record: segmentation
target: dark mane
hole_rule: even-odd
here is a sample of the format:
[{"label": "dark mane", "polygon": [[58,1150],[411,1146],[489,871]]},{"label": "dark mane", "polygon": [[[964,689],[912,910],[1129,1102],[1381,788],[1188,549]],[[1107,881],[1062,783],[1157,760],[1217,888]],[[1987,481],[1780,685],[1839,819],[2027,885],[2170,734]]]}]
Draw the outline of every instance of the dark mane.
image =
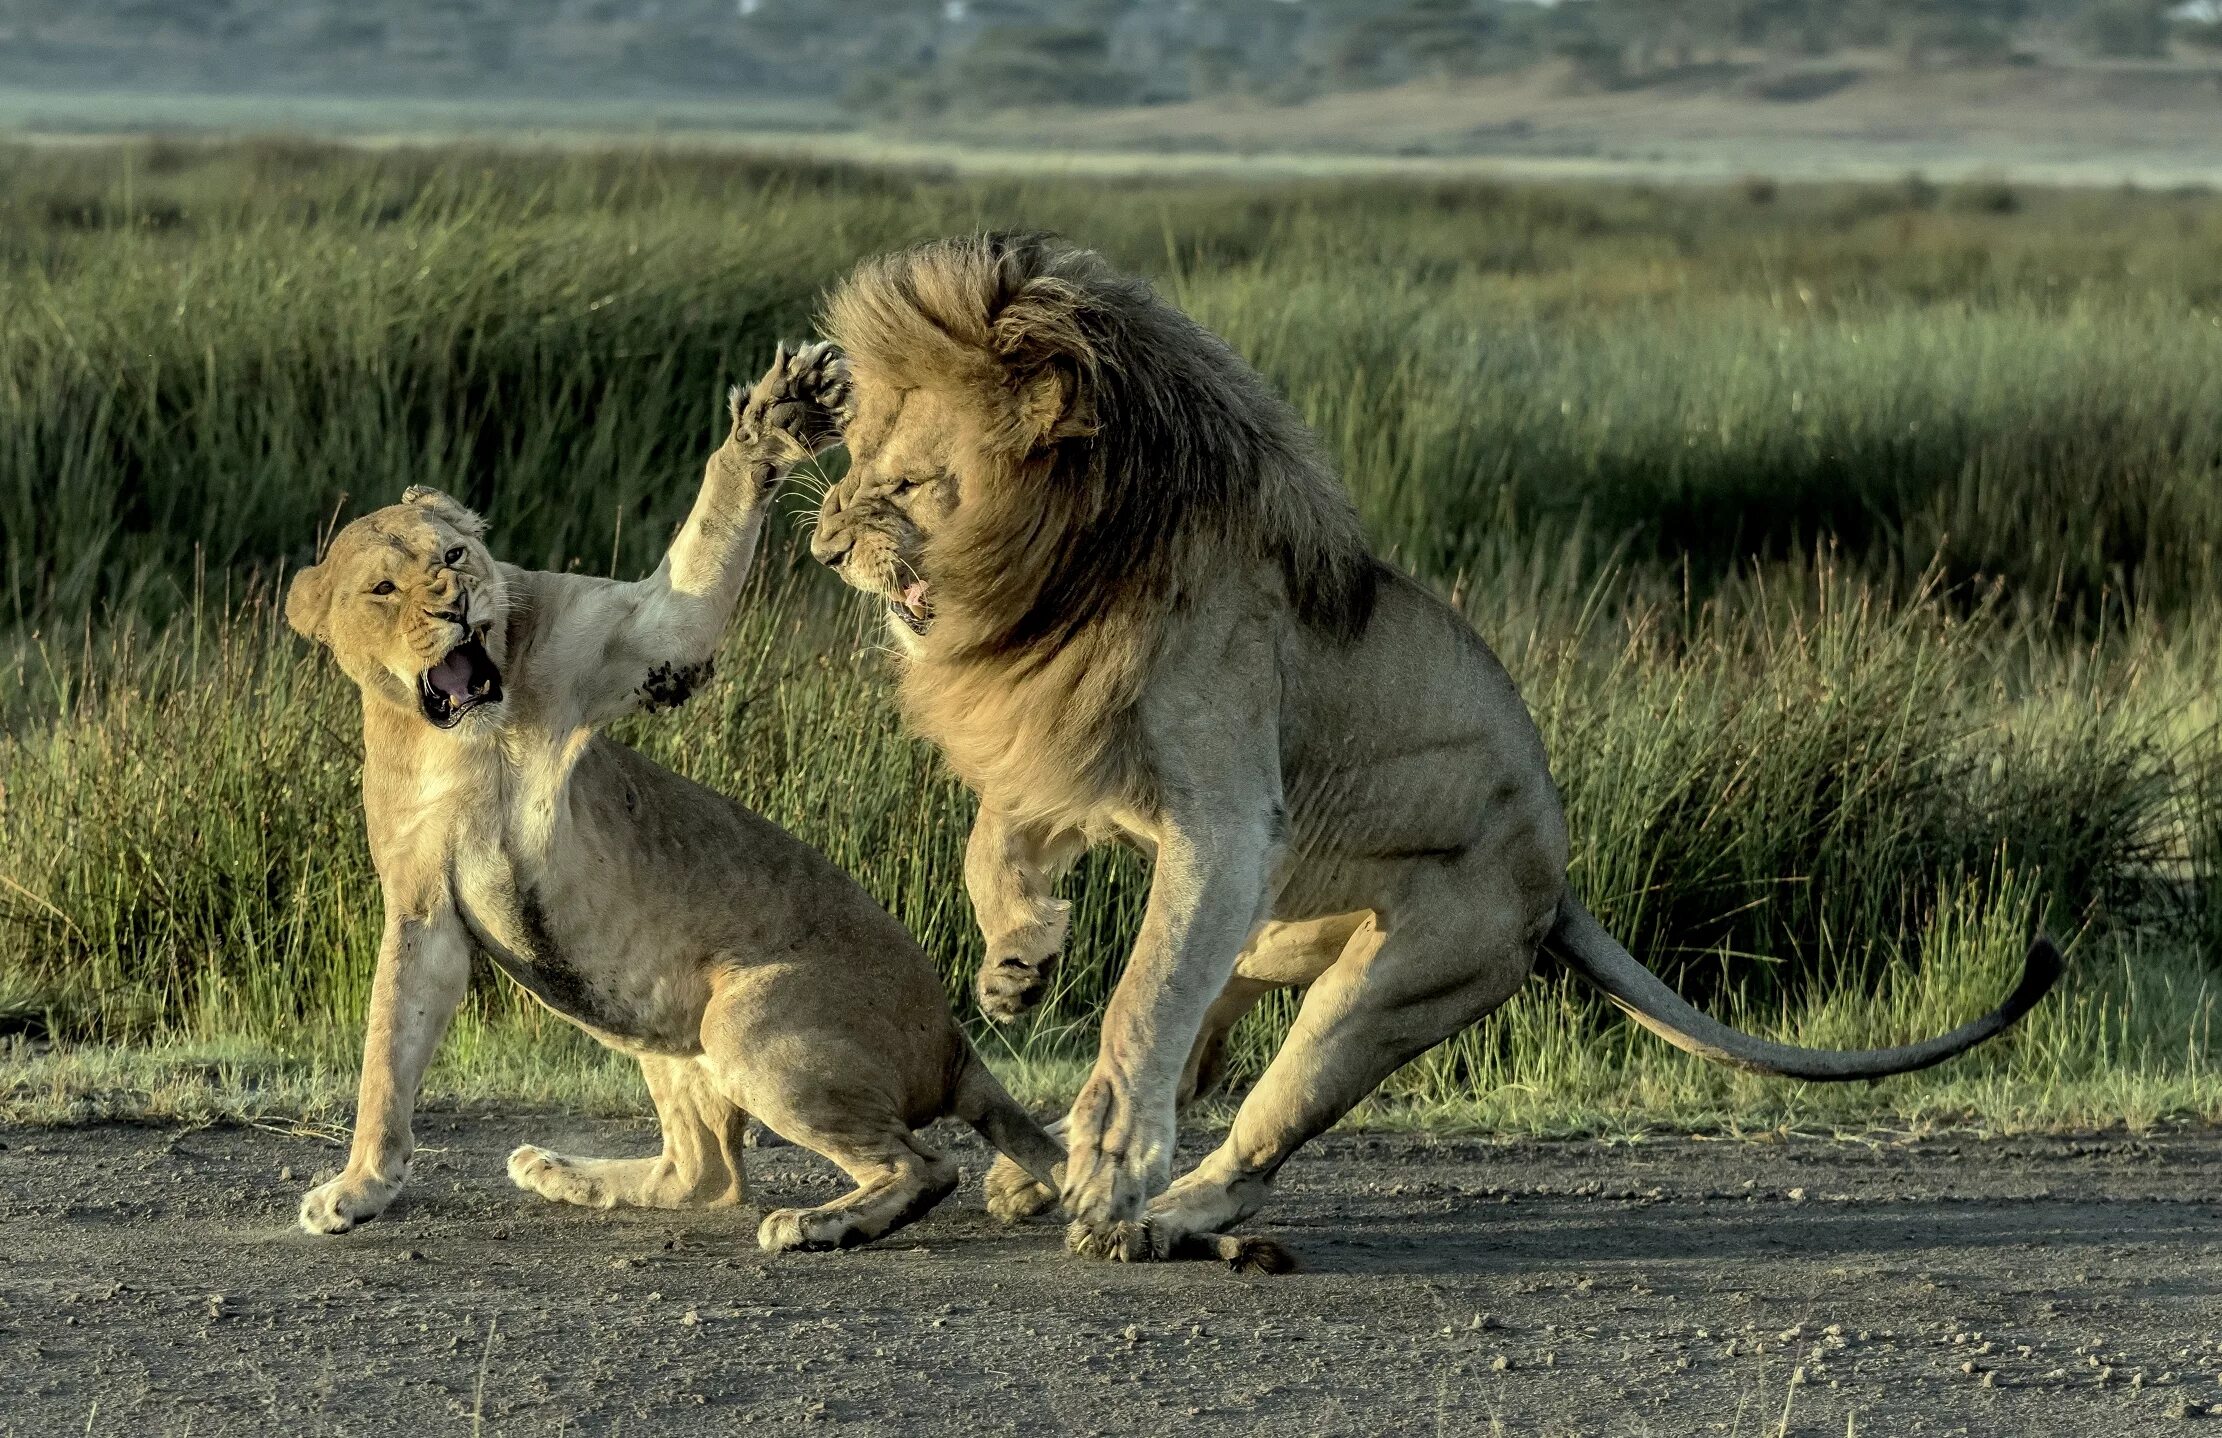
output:
[{"label": "dark mane", "polygon": [[966,648],[980,659],[1060,650],[1109,620],[1139,638],[1231,570],[1263,564],[1276,568],[1300,621],[1340,640],[1362,631],[1372,609],[1376,571],[1351,502],[1295,411],[1229,346],[1158,296],[1147,281],[1118,273],[1097,255],[1034,235],[987,235],[937,241],[866,263],[832,297],[826,329],[856,365],[898,386],[970,393],[980,406],[1005,471],[968,500],[931,552],[937,605],[962,616]]}]

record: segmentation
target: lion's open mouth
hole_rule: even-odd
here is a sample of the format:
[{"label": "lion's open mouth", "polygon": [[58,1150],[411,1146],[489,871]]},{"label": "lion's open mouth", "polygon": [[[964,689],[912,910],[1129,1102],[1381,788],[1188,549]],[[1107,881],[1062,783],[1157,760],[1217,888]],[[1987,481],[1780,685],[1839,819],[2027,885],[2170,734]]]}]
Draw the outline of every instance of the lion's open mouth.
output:
[{"label": "lion's open mouth", "polygon": [[932,609],[927,597],[927,584],[923,580],[913,582],[898,596],[888,600],[889,611],[915,634],[922,635],[926,633],[932,617]]},{"label": "lion's open mouth", "polygon": [[503,696],[500,672],[478,639],[472,636],[456,647],[419,678],[420,706],[427,720],[440,729],[452,728],[469,711],[479,706],[500,701]]}]

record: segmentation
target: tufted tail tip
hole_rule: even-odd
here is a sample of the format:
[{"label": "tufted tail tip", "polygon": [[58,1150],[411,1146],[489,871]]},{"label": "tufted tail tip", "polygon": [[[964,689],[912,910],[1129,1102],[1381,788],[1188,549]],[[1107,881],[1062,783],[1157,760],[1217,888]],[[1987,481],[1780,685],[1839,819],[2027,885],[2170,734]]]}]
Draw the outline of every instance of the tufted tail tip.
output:
[{"label": "tufted tail tip", "polygon": [[1281,1275],[1296,1272],[1299,1267],[1296,1257],[1289,1249],[1275,1241],[1254,1235],[1205,1234],[1189,1236],[1176,1246],[1175,1257],[1217,1259],[1238,1275]]}]

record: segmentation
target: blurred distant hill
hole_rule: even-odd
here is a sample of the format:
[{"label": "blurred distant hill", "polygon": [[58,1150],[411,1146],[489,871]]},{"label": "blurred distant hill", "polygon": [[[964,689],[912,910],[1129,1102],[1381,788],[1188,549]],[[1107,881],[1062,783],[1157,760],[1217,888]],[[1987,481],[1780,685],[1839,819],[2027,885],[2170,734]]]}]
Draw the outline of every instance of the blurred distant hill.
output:
[{"label": "blurred distant hill", "polygon": [[1725,66],[1790,68],[1784,99],[1840,81],[1822,62],[1853,52],[1920,69],[2072,62],[2076,57],[2222,65],[2222,21],[2213,5],[2134,0],[1428,0],[0,0],[0,84],[205,90],[338,91],[354,94],[547,93],[550,87],[705,96],[833,96],[875,112],[919,116],[1016,106],[1130,106],[1241,96],[1277,104],[1425,79],[1481,78],[1558,62],[1574,84],[1620,89]]},{"label": "blurred distant hill", "polygon": [[681,123],[738,128],[850,128],[958,142],[1245,152],[1306,148],[1406,155],[1646,153],[1644,145],[1720,137],[1885,145],[1919,134],[1944,149],[1989,140],[2027,150],[2222,156],[2210,135],[2222,112],[2222,0],[1241,0],[0,0],[0,88],[68,98],[133,94],[535,104],[542,117],[617,101],[716,108]]}]

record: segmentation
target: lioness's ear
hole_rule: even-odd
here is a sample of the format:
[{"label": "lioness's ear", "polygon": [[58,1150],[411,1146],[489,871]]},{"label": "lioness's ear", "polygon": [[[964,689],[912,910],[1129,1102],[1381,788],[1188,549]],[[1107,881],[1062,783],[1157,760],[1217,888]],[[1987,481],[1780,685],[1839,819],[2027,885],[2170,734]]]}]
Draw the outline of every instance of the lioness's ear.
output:
[{"label": "lioness's ear", "polygon": [[484,520],[476,513],[444,493],[429,486],[409,486],[402,496],[402,502],[422,507],[435,514],[460,532],[472,538],[483,538],[487,528]]},{"label": "lioness's ear", "polygon": [[1091,390],[1097,362],[1094,348],[1083,322],[1084,295],[1075,287],[1055,278],[1039,277],[1027,282],[998,315],[992,329],[992,344],[1015,391],[1017,439],[1027,447],[1091,435],[1099,427]]},{"label": "lioness's ear", "polygon": [[330,576],[325,566],[318,565],[297,572],[289,588],[285,609],[288,624],[302,637],[322,642],[330,607]]}]

